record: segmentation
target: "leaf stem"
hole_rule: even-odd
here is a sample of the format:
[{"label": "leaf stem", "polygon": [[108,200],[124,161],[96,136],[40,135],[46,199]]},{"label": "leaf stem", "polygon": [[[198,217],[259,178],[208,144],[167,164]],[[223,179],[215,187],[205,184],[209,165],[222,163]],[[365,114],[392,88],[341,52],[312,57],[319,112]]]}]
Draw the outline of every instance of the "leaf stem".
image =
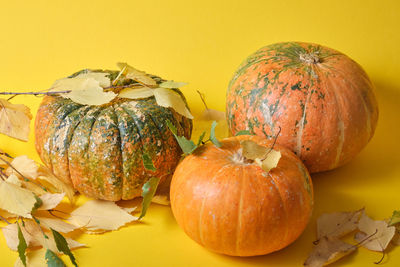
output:
[{"label": "leaf stem", "polygon": [[7,219],[0,215],[0,219],[4,221],[5,222],[10,225],[11,224]]},{"label": "leaf stem", "polygon": [[72,91],[70,90],[66,90],[68,91],[63,91],[45,92],[0,92],[0,95],[13,95],[13,97],[19,95],[50,95],[59,94],[68,93]]},{"label": "leaf stem", "polygon": [[199,90],[196,90],[200,97],[207,111],[208,109],[209,111],[209,109],[205,101],[204,96]]}]

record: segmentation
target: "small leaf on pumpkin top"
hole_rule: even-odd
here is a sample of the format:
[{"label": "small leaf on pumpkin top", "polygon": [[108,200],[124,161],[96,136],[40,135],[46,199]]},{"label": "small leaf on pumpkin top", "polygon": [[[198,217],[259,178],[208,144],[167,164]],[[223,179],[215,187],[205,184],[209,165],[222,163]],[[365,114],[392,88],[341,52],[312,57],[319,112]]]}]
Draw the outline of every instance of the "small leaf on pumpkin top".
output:
[{"label": "small leaf on pumpkin top", "polygon": [[8,168],[7,167],[6,174],[9,175],[14,174],[19,177],[21,173],[24,177],[32,179],[36,179],[38,176],[38,168],[39,168],[35,161],[31,159],[27,156],[23,155],[21,156],[16,157],[9,163],[13,166]]},{"label": "small leaf on pumpkin top", "polygon": [[50,92],[76,90],[86,90],[92,87],[98,87],[103,88],[111,86],[111,81],[109,77],[107,77],[109,74],[105,72],[85,72],[87,73],[82,73],[72,78],[63,78],[55,81],[51,87]]},{"label": "small leaf on pumpkin top", "polygon": [[176,127],[168,120],[167,119],[166,123],[168,127],[173,134],[184,154],[187,155],[191,154],[197,147],[197,145],[192,141],[187,139],[183,136],[178,136]]},{"label": "small leaf on pumpkin top", "polygon": [[125,75],[125,78],[133,80],[145,85],[150,86],[155,86],[157,85],[156,81],[143,71],[138,70],[131,66],[126,63],[120,63],[121,62],[117,63],[117,65],[121,70],[122,74]]},{"label": "small leaf on pumpkin top", "polygon": [[84,227],[90,231],[105,230],[116,230],[121,227],[127,223],[132,221],[137,220],[137,217],[132,216],[120,207],[115,204],[114,202],[98,200],[90,200],[78,208],[71,212],[69,221],[73,224],[79,227]]},{"label": "small leaf on pumpkin top", "polygon": [[277,167],[278,164],[281,157],[281,152],[273,149],[266,155],[265,159],[261,160],[262,159],[256,159],[255,162],[261,166],[264,171],[268,172],[272,169]]},{"label": "small leaf on pumpkin top", "polygon": [[142,87],[144,88],[126,88],[120,91],[118,95],[119,98],[137,99],[141,99],[150,97],[154,96],[154,94],[153,89],[146,87]]},{"label": "small leaf on pumpkin top", "polygon": [[400,223],[400,210],[395,210],[392,215],[388,224],[390,225],[388,226],[392,226],[398,223]]},{"label": "small leaf on pumpkin top", "polygon": [[364,212],[364,208],[356,211],[350,212],[345,212],[325,213],[320,216],[317,221],[317,238],[319,239],[324,236],[335,237],[339,238],[344,236],[349,233],[357,229],[361,214]]},{"label": "small leaf on pumpkin top", "polygon": [[144,153],[142,154],[143,164],[146,170],[156,171],[157,170],[154,165],[152,160],[148,154]]},{"label": "small leaf on pumpkin top", "polygon": [[226,119],[226,115],[225,112],[217,111],[219,110],[209,109],[205,109],[201,115],[199,119],[201,120],[210,121],[217,121],[224,120]]},{"label": "small leaf on pumpkin top", "polygon": [[19,187],[19,186],[4,181],[0,181],[0,208],[20,216],[28,218],[32,218],[31,213],[37,202],[35,195],[30,191]]},{"label": "small leaf on pumpkin top", "polygon": [[66,266],[62,260],[58,257],[56,253],[55,253],[49,249],[47,249],[46,252],[45,257],[47,264],[48,267],[66,267]]},{"label": "small leaf on pumpkin top", "polygon": [[73,265],[77,267],[78,266],[76,262],[75,258],[71,251],[65,238],[59,233],[53,229],[51,229],[58,251],[59,251],[65,254],[66,255],[68,255]]},{"label": "small leaf on pumpkin top", "polygon": [[188,109],[184,101],[181,96],[176,92],[170,89],[162,88],[157,88],[153,89],[154,94],[157,105],[168,108],[172,108],[175,111],[181,115],[186,117],[190,119],[194,119],[192,115]]},{"label": "small leaf on pumpkin top", "polygon": [[84,105],[102,105],[110,102],[118,95],[113,92],[104,92],[102,88],[100,87],[94,88],[96,87],[90,87],[90,88],[82,90],[72,90],[71,92],[64,94],[62,94],[63,97],[68,98],[75,102],[76,103]]},{"label": "small leaf on pumpkin top", "polygon": [[91,78],[99,82],[99,85],[103,88],[110,87],[111,85],[111,81],[109,77],[108,78],[109,73],[103,72],[90,72],[90,71],[86,73],[82,73],[74,77],[75,78],[86,79]]},{"label": "small leaf on pumpkin top", "polygon": [[17,248],[18,250],[19,257],[21,260],[24,266],[26,266],[27,265],[25,251],[26,253],[27,245],[27,244],[23,235],[20,227],[18,223],[15,224],[17,224],[18,232],[18,237],[19,243]]},{"label": "small leaf on pumpkin top", "polygon": [[6,100],[0,98],[0,133],[10,136],[10,137],[18,139],[22,141],[28,141],[29,134],[30,130],[30,121],[32,118],[29,108],[24,105],[20,104],[13,104]]},{"label": "small leaf on pumpkin top", "polygon": [[360,245],[370,250],[376,251],[380,251],[380,252],[384,251],[392,239],[395,233],[395,226],[388,226],[387,222],[383,221],[374,220],[369,217],[363,213],[359,221],[358,226],[359,230],[363,233],[357,233],[355,237],[356,241],[360,242]]},{"label": "small leaf on pumpkin top", "polygon": [[256,158],[262,159],[264,158],[270,149],[266,147],[258,145],[258,144],[253,141],[249,140],[244,140],[240,142],[241,148],[242,146],[242,151],[243,155],[246,159],[253,160],[258,159]]},{"label": "small leaf on pumpkin top", "polygon": [[210,133],[210,139],[213,144],[218,147],[221,147],[222,145],[216,137],[215,133],[215,129],[217,125],[217,122],[215,121],[213,121],[211,126]]},{"label": "small leaf on pumpkin top", "polygon": [[139,219],[143,218],[145,215],[150,204],[157,189],[158,184],[160,179],[155,177],[152,177],[143,185],[142,190],[142,197],[143,197],[141,213],[139,217]]},{"label": "small leaf on pumpkin top", "polygon": [[168,80],[170,81],[161,82],[163,83],[159,84],[159,87],[166,88],[179,88],[184,86],[188,84],[184,82],[176,82],[172,80]]},{"label": "small leaf on pumpkin top", "polygon": [[49,210],[55,208],[63,199],[65,195],[65,193],[57,193],[53,194],[51,193],[48,193],[41,195],[40,198],[42,201],[42,205],[36,210]]},{"label": "small leaf on pumpkin top", "polygon": [[320,239],[318,243],[313,249],[304,263],[304,266],[313,267],[318,267],[330,264],[351,253],[355,251],[357,247],[350,244],[344,242],[336,238],[330,238],[325,236]]}]

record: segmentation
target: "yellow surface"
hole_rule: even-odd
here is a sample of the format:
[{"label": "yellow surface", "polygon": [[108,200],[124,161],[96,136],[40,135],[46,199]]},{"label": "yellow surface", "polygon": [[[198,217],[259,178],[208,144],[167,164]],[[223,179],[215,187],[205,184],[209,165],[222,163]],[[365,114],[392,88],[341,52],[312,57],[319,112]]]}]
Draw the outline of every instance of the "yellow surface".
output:
[{"label": "yellow surface", "polygon": [[[77,239],[90,247],[74,251],[80,266],[300,266],[311,248],[315,235],[315,218],[323,212],[350,210],[366,207],[367,213],[374,218],[390,217],[392,210],[400,208],[400,83],[399,79],[400,67],[400,1],[264,1],[128,1],[57,1],[30,1],[1,1],[0,10],[0,91],[34,91],[48,88],[54,80],[83,68],[115,68],[115,61],[126,61],[139,68],[166,78],[190,82],[184,91],[195,114],[201,112],[202,106],[195,90],[205,92],[209,107],[224,110],[226,87],[234,71],[244,58],[262,46],[275,42],[295,40],[319,43],[346,53],[362,65],[376,85],[380,109],[380,117],[375,136],[366,149],[352,162],[337,170],[313,176],[315,195],[314,217],[304,233],[292,246],[271,255],[249,258],[226,257],[209,252],[190,240],[178,227],[168,207],[153,205],[142,223],[130,225],[116,232],[98,236],[82,235]],[[27,154],[38,160],[34,149],[32,132],[29,143],[25,143],[0,136],[0,147],[13,155]],[[333,266],[376,266],[372,263],[380,259],[381,254],[362,249]],[[0,236],[0,266],[12,266],[17,256],[6,247],[5,240]],[[384,266],[400,266],[400,248],[389,249]],[[16,97],[13,103],[27,103],[35,113],[41,98],[29,97]]]}]

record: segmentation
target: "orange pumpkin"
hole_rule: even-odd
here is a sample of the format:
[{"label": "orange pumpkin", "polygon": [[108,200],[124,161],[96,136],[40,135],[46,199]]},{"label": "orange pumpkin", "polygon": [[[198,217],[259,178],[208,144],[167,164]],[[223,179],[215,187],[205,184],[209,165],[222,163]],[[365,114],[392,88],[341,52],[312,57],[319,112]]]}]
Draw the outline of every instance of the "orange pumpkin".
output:
[{"label": "orange pumpkin", "polygon": [[246,59],[233,76],[227,92],[227,114],[229,127],[233,135],[240,130],[247,130],[256,135],[272,137],[282,128],[277,142],[291,149],[301,158],[311,173],[333,169],[346,163],[358,154],[373,136],[378,117],[378,106],[373,90],[373,85],[365,72],[357,63],[345,55],[335,50],[315,44],[295,42],[289,42],[270,45],[262,48]]},{"label": "orange pumpkin", "polygon": [[235,256],[248,256],[261,255],[282,249],[291,243],[302,233],[308,222],[312,211],[313,203],[313,192],[311,179],[307,170],[299,158],[290,150],[278,145],[274,147],[281,152],[282,156],[276,168],[267,173],[256,164],[247,161],[243,158],[240,140],[251,140],[262,146],[271,147],[272,141],[256,136],[238,136],[222,140],[222,147],[218,148],[211,144],[205,145],[183,160],[178,166],[172,178],[170,195],[172,211],[178,223],[191,238],[203,246],[215,252]]}]

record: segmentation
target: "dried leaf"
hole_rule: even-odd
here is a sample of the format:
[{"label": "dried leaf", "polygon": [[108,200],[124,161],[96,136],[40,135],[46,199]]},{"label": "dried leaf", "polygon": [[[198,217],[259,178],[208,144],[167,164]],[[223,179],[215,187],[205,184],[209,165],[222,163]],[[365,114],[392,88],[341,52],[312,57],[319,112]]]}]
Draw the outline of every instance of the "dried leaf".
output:
[{"label": "dried leaf", "polygon": [[121,62],[117,63],[117,65],[121,70],[122,74],[124,74],[127,79],[131,79],[145,85],[150,86],[155,86],[157,85],[156,81],[149,76],[149,75],[142,71],[138,70],[131,66],[126,63],[120,63]]},{"label": "dried leaf", "polygon": [[11,174],[11,176],[10,174],[6,180],[8,183],[13,184],[19,187],[23,186],[22,185],[22,182],[21,181],[15,174]]},{"label": "dried leaf", "polygon": [[86,79],[91,78],[99,82],[99,85],[104,88],[112,86],[111,85],[111,81],[109,77],[107,76],[110,74],[103,72],[89,72],[79,74],[73,78],[77,78]]},{"label": "dried leaf", "polygon": [[64,94],[62,94],[63,97],[68,98],[77,103],[85,105],[102,105],[110,102],[118,95],[113,92],[104,92],[102,88],[100,87],[94,88],[96,87],[90,87],[90,88],[83,90],[72,90],[71,92]]},{"label": "dried leaf", "polygon": [[154,195],[151,201],[151,202],[162,205],[168,206],[170,205],[170,201],[167,195]]},{"label": "dried leaf", "polygon": [[65,238],[59,233],[53,229],[51,229],[53,235],[58,251],[62,252],[66,255],[68,255],[71,261],[74,266],[78,267],[74,256],[71,251]]},{"label": "dried leaf", "polygon": [[78,228],[77,227],[69,223],[65,222],[60,219],[56,218],[38,217],[36,217],[40,222],[41,225],[48,229],[52,228],[53,229],[59,232],[66,233],[68,233],[73,231]]},{"label": "dried leaf", "polygon": [[85,72],[87,73],[82,73],[72,78],[63,78],[55,81],[51,87],[50,92],[54,92],[74,90],[86,90],[92,87],[99,87],[103,88],[111,86],[111,81],[109,77],[107,77],[109,74],[105,72]]},{"label": "dried leaf", "polygon": [[31,191],[21,188],[14,184],[9,183],[4,181],[0,181],[0,208],[23,217],[32,218],[31,213],[37,202],[38,202],[34,195]]},{"label": "dried leaf", "polygon": [[73,224],[79,227],[84,227],[90,231],[103,230],[116,230],[127,223],[135,220],[138,218],[131,215],[118,206],[113,202],[97,200],[88,201],[80,207],[74,210],[70,215],[69,221]]},{"label": "dried leaf", "polygon": [[19,172],[20,173],[26,178],[35,179],[38,177],[38,168],[39,168],[35,161],[29,158],[25,155],[15,157],[11,162],[12,167],[7,168],[6,173],[8,175],[14,174],[18,176],[20,176]]},{"label": "dried leaf", "polygon": [[374,220],[369,217],[363,213],[359,221],[358,226],[359,230],[364,233],[359,233],[355,235],[355,240],[361,243],[360,245],[370,250],[376,251],[380,251],[380,252],[384,251],[392,239],[395,233],[395,226],[388,226],[388,223],[384,221]]},{"label": "dried leaf", "polygon": [[313,267],[318,267],[330,264],[351,253],[355,251],[357,247],[344,242],[336,238],[330,238],[325,236],[320,239],[318,243],[313,249],[304,263],[304,266]]},{"label": "dried leaf", "polygon": [[224,120],[226,119],[226,115],[225,112],[217,111],[219,110],[209,109],[205,109],[202,114],[199,118],[200,120],[211,121],[217,121]]},{"label": "dried leaf", "polygon": [[141,213],[138,219],[140,219],[144,217],[150,204],[157,189],[158,184],[160,179],[155,177],[152,177],[143,185],[142,190],[142,197],[143,197]]},{"label": "dried leaf", "polygon": [[10,218],[14,218],[18,216],[17,215],[10,213],[7,211],[0,209],[0,216],[6,219]]},{"label": "dried leaf", "polygon": [[[21,227],[21,231],[28,246],[29,247],[35,246],[39,246],[40,244],[36,239],[35,235],[41,234],[39,229],[36,224],[32,221],[30,220],[26,220],[23,227]],[[8,226],[2,228],[2,231],[4,236],[6,240],[7,245],[11,250],[16,251],[17,251],[18,246],[19,242],[18,237],[18,227],[16,223],[13,223],[13,224],[6,225]]]},{"label": "dried leaf", "polygon": [[213,120],[210,132],[210,139],[213,144],[218,147],[221,147],[222,145],[216,137],[215,132],[215,130],[217,123],[218,122],[214,121]]},{"label": "dried leaf", "polygon": [[55,208],[63,199],[65,195],[65,193],[54,194],[50,193],[47,193],[39,197],[42,201],[42,205],[36,210],[47,210]]},{"label": "dried leaf", "polygon": [[153,90],[156,101],[158,105],[163,107],[170,108],[171,108],[181,115],[186,117],[190,119],[193,119],[193,117],[182,98],[179,94],[172,90],[164,88],[155,88]]},{"label": "dried leaf", "polygon": [[45,258],[47,262],[47,266],[50,267],[66,267],[66,266],[62,260],[52,251],[49,249],[46,250]]},{"label": "dried leaf", "polygon": [[170,80],[168,81],[162,82],[159,86],[159,87],[166,88],[179,88],[184,86],[188,84],[184,82],[176,82],[172,80]]},{"label": "dried leaf", "polygon": [[154,96],[154,94],[153,89],[146,87],[142,87],[144,88],[126,88],[120,91],[118,95],[119,98],[137,99],[141,99],[150,97]]},{"label": "dried leaf", "polygon": [[24,105],[20,104],[13,104],[8,101],[4,99],[0,99],[0,132],[11,137],[24,141],[28,141],[29,134],[30,130],[30,121],[32,118],[29,108]]},{"label": "dried leaf", "polygon": [[398,223],[400,223],[400,210],[395,210],[392,215],[392,217],[391,217],[389,222],[389,226],[392,226]]},{"label": "dried leaf", "polygon": [[38,179],[42,181],[46,181],[49,185],[48,187],[52,186],[54,188],[50,191],[60,193],[65,193],[70,202],[73,204],[75,191],[72,186],[63,182],[54,175],[48,168],[44,166],[40,166],[39,169],[39,175]]},{"label": "dried leaf", "polygon": [[349,233],[357,229],[361,214],[364,212],[364,208],[356,211],[350,212],[345,212],[325,213],[320,216],[317,221],[317,238],[319,239],[324,236],[335,237],[339,238],[344,236]]},{"label": "dried leaf", "polygon": [[244,140],[240,142],[242,149],[242,153],[245,158],[250,160],[254,160],[258,158],[261,159],[265,157],[269,150],[269,148],[262,146],[259,145],[253,141],[249,140]]},{"label": "dried leaf", "polygon": [[278,164],[281,157],[281,152],[273,149],[267,155],[264,160],[256,159],[255,162],[259,164],[262,168],[264,171],[268,172],[272,169],[277,167]]}]

